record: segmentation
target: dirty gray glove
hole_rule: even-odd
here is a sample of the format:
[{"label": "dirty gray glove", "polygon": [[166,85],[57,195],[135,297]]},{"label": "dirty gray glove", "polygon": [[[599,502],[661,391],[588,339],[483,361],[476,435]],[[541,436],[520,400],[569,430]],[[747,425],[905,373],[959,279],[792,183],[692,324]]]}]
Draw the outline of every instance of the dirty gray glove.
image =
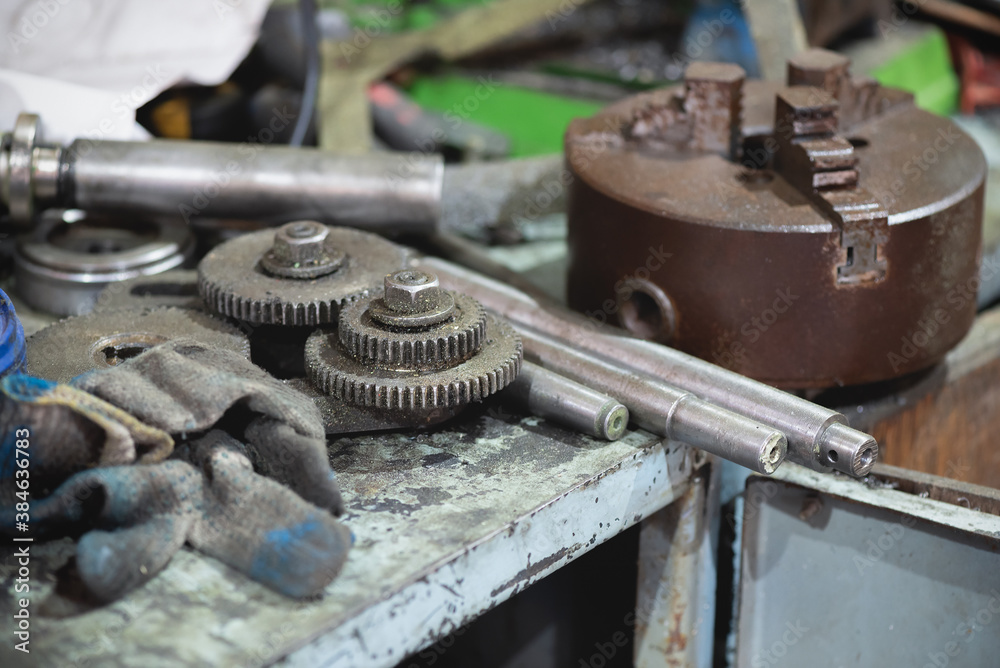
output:
[{"label": "dirty gray glove", "polygon": [[[169,456],[173,448],[173,440],[167,433],[142,423],[120,409],[78,389],[21,374],[11,374],[0,379],[0,508],[13,507],[16,502],[46,496],[72,474],[92,467],[159,462]],[[13,530],[14,526],[0,526],[0,532]]]},{"label": "dirty gray glove", "polygon": [[163,343],[113,368],[93,371],[73,379],[72,384],[128,412],[143,422],[173,434],[207,431],[228,415],[237,414],[241,419],[229,421],[240,424],[251,458],[258,471],[288,486],[305,499],[338,515],[343,512],[343,502],[327,456],[324,427],[319,411],[311,399],[274,378],[235,352],[210,347],[195,340],[182,338]]},{"label": "dirty gray glove", "polygon": [[85,531],[77,546],[77,572],[90,595],[102,602],[111,602],[150,579],[163,569],[185,541],[199,551],[216,558],[261,583],[291,597],[306,597],[320,593],[338,574],[345,561],[351,544],[350,532],[325,510],[310,504],[280,484],[254,473],[241,444],[226,433],[217,430],[177,449],[176,458],[159,464],[102,468],[76,474],[49,497],[32,505],[32,524],[36,537],[52,537]]}]

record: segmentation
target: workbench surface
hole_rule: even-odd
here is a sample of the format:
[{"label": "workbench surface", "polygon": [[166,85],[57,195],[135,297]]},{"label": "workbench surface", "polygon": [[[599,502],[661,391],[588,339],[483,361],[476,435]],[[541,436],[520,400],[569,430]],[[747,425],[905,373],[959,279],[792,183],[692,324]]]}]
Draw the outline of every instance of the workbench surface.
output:
[{"label": "workbench surface", "polygon": [[[55,571],[73,555],[73,541],[32,545],[31,656],[13,651],[11,611],[2,610],[5,641],[0,649],[0,666],[175,666],[179,664],[253,666],[282,662],[301,666],[392,666],[679,497],[686,489],[695,451],[637,430],[612,444],[571,433],[541,419],[517,416],[494,403],[471,408],[451,425],[435,431],[373,435],[330,439],[331,461],[342,486],[348,510],[344,519],[356,538],[344,570],[320,599],[302,602],[283,597],[213,559],[184,548],[153,581],[114,604],[66,619],[41,618],[44,600],[53,589]],[[13,606],[16,562],[6,545],[0,553],[0,577],[7,592],[0,608]]]}]

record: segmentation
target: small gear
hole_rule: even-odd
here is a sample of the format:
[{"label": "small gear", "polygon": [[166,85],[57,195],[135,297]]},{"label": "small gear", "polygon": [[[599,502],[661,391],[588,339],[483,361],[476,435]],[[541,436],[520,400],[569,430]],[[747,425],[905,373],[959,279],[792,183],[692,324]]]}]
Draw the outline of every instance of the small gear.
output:
[{"label": "small gear", "polygon": [[[344,308],[339,321],[339,339],[349,355],[360,361],[373,363],[388,367],[396,366],[413,370],[426,370],[454,365],[475,355],[481,347],[485,336],[486,312],[474,298],[440,289],[436,279],[429,281],[427,273],[410,270],[404,270],[385,277],[385,291],[383,297],[354,303]],[[409,290],[412,282],[419,282],[419,290]]]},{"label": "small gear", "polygon": [[[507,321],[487,314],[477,301],[467,296],[442,290],[435,275],[408,269],[386,276],[384,297],[354,304],[343,312],[337,333],[321,330],[313,333],[305,344],[305,361],[310,380],[323,391],[351,404],[409,412],[411,417],[421,411],[459,407],[484,398],[511,384],[519,371],[523,355],[521,339]],[[391,325],[386,324],[380,315],[387,315]]]},{"label": "small gear", "polygon": [[318,325],[336,322],[340,309],[347,304],[377,292],[385,276],[405,265],[409,254],[407,250],[376,235],[346,228],[328,227],[313,221],[298,221],[284,225],[276,230],[261,230],[227,241],[209,252],[198,265],[199,292],[210,309],[220,314],[256,324],[299,325]]},{"label": "small gear", "polygon": [[387,368],[355,359],[340,345],[335,333],[318,330],[306,342],[306,364],[311,381],[325,392],[351,403],[388,409],[407,410],[458,406],[481,400],[509,385],[518,374],[523,356],[521,341],[510,324],[491,315],[487,315],[484,341],[478,353],[455,366],[426,372],[396,368]]},{"label": "small gear", "polygon": [[238,352],[249,359],[250,349],[247,337],[231,324],[199,310],[171,307],[137,308],[103,311],[61,320],[35,333],[27,342],[27,367],[31,375],[59,382],[67,382],[77,376],[90,370],[110,367],[139,354],[160,343],[177,338],[188,337],[213,346]]}]

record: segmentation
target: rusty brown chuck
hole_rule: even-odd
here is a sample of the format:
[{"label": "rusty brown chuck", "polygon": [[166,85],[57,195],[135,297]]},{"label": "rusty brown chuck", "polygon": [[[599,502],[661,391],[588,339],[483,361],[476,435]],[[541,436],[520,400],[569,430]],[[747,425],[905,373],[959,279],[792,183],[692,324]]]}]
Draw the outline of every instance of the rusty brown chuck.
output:
[{"label": "rusty brown chuck", "polygon": [[640,94],[571,124],[566,135],[566,162],[574,177],[568,193],[570,260],[568,301],[573,308],[756,379],[784,388],[813,388],[873,382],[910,373],[936,363],[966,334],[974,317],[986,164],[979,147],[950,121],[915,108],[909,94],[878,86],[873,80],[851,76],[846,57],[814,49],[791,60],[787,85],[746,80],[737,66],[706,63],[691,64],[683,86]]}]

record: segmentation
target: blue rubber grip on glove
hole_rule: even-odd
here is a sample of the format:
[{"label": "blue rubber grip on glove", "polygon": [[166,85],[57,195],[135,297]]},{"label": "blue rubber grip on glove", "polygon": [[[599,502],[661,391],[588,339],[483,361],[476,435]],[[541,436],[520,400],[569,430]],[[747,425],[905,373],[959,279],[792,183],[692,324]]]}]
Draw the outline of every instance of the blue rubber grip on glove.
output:
[{"label": "blue rubber grip on glove", "polygon": [[4,292],[0,290],[0,377],[12,373],[24,373],[26,369],[26,348],[23,327],[15,312],[14,306],[9,298]]}]

